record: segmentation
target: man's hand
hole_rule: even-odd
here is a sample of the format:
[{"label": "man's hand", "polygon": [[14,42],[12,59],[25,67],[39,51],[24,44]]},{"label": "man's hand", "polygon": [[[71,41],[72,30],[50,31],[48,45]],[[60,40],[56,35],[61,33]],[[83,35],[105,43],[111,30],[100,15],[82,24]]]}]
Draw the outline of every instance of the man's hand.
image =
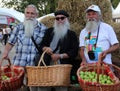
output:
[{"label": "man's hand", "polygon": [[43,51],[46,51],[47,54],[52,55],[53,54],[53,50],[49,47],[43,47]]},{"label": "man's hand", "polygon": [[81,64],[79,65],[82,66],[87,64],[86,60],[82,60]]},{"label": "man's hand", "polygon": [[54,62],[58,61],[60,58],[60,54],[52,54],[51,57]]},{"label": "man's hand", "polygon": [[103,51],[99,56],[99,60],[102,61],[103,61],[107,54],[106,51]]}]

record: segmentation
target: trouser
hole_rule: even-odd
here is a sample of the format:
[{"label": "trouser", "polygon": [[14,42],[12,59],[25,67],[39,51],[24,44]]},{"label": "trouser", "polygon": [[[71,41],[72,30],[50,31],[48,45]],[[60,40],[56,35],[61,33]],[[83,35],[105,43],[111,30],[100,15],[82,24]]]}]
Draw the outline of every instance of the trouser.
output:
[{"label": "trouser", "polygon": [[4,34],[3,38],[4,42],[5,46],[6,45],[8,38],[8,34]]},{"label": "trouser", "polygon": [[[30,87],[30,91],[51,91],[51,88],[53,87]],[[55,89],[55,91],[68,91],[68,87],[54,87]]]},{"label": "trouser", "polygon": [[22,87],[16,90],[17,91],[30,91],[28,86],[27,85],[27,78],[26,69],[24,69],[24,71],[25,75],[24,73],[23,85]]}]

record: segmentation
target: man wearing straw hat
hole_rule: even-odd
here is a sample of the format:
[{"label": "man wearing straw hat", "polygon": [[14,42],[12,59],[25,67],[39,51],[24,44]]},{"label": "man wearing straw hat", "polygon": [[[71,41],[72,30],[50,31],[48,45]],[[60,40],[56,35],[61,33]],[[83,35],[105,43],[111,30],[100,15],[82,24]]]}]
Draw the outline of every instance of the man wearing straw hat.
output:
[{"label": "man wearing straw hat", "polygon": [[100,8],[98,8],[100,7],[96,5],[93,5],[89,6],[86,10],[86,18],[87,22],[85,27],[81,32],[79,37],[80,45],[79,43],[80,51],[80,55],[82,59],[82,61],[81,65],[83,65],[87,63],[94,63],[98,61],[99,54],[101,54],[104,59],[103,61],[106,63],[111,64],[112,64],[111,55],[111,53],[118,49],[119,47],[119,43],[117,39],[116,35],[113,29],[110,25],[107,24],[102,21],[101,12]]},{"label": "man wearing straw hat", "polygon": [[[69,15],[66,11],[62,10],[59,10],[54,13],[55,17],[54,25],[53,27],[48,29],[46,32],[40,45],[40,49],[43,51],[47,51],[46,52],[45,58],[48,60],[45,60],[45,62],[47,65],[51,65],[55,62],[57,62],[57,64],[71,64],[75,62],[75,58],[78,54],[79,43],[77,37],[77,36],[74,31],[71,31],[70,29],[70,25],[68,19]],[[56,90],[54,91],[68,91],[67,87],[55,87]],[[47,87],[41,87],[40,86],[39,91],[50,91],[51,89],[50,87],[46,88]]]},{"label": "man wearing straw hat", "polygon": [[36,59],[36,55],[40,56],[39,55],[39,53],[34,43],[31,38],[33,35],[34,41],[35,39],[36,44],[39,44],[41,41],[44,35],[46,28],[47,30],[46,26],[45,26],[41,23],[39,23],[36,19],[38,15],[38,11],[36,7],[35,6],[31,4],[32,5],[28,5],[25,9],[25,18],[24,22],[17,25],[13,30],[8,41],[8,42],[5,47],[5,50],[4,50],[2,58],[4,59],[8,58],[8,55],[13,47],[14,46],[16,46],[16,52],[14,57],[12,61],[13,63],[13,65],[24,66],[22,67],[30,66],[34,66],[37,60]]}]

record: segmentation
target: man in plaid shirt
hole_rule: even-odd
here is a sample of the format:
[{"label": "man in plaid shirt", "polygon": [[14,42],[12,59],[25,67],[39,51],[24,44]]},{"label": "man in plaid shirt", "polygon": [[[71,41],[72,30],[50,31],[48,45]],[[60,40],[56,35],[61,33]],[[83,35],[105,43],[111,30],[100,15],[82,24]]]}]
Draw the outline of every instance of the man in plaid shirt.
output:
[{"label": "man in plaid shirt", "polygon": [[7,44],[3,53],[3,58],[7,58],[10,51],[15,44],[16,46],[16,52],[14,57],[12,61],[14,65],[25,66],[34,66],[35,64],[35,60],[36,54],[39,54],[38,51],[33,42],[31,39],[31,37],[32,35],[34,39],[36,43],[36,44],[40,44],[41,41],[44,35],[46,28],[43,24],[37,22],[39,21],[36,20],[37,14],[38,16],[38,11],[34,5],[28,5],[26,9],[25,10],[25,18],[24,22],[17,25],[12,32]]},{"label": "man in plaid shirt", "polygon": [[34,39],[36,44],[40,44],[41,41],[44,35],[46,28],[47,30],[46,26],[45,26],[37,21],[36,18],[38,16],[38,12],[37,8],[33,5],[28,5],[25,9],[25,18],[24,22],[17,25],[12,32],[9,39],[7,45],[6,43],[5,49],[3,53],[2,58],[6,59],[7,57],[8,59],[8,55],[10,51],[13,47],[15,44],[16,48],[16,52],[14,57],[12,61],[13,63],[13,65],[24,66],[22,67],[29,66],[34,66],[36,62],[36,55],[40,56],[39,55],[39,53],[36,47],[31,38],[33,36]]}]

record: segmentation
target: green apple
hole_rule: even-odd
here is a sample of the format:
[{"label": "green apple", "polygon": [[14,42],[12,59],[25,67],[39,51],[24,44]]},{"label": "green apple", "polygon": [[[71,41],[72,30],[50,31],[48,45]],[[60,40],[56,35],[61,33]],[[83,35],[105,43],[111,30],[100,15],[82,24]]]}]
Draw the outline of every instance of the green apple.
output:
[{"label": "green apple", "polygon": [[97,79],[92,79],[92,82],[97,82]]},{"label": "green apple", "polygon": [[94,72],[90,72],[94,75],[96,75],[96,72],[92,71]]},{"label": "green apple", "polygon": [[80,71],[80,75],[83,75],[84,73],[84,71]]},{"label": "green apple", "polygon": [[83,79],[84,78],[84,74],[82,74],[79,76]]},{"label": "green apple", "polygon": [[111,80],[107,80],[106,83],[107,84],[111,84]]},{"label": "green apple", "polygon": [[9,76],[8,78],[5,74],[3,77],[2,75],[2,80],[9,80]]}]

